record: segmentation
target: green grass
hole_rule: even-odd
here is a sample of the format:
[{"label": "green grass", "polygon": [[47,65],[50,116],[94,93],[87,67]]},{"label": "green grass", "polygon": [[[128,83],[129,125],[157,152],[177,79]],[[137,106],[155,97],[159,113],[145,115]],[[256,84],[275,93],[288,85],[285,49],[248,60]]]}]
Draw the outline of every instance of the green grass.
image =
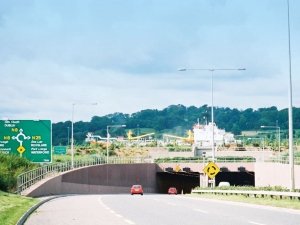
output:
[{"label": "green grass", "polygon": [[25,212],[38,202],[38,200],[36,199],[21,196],[12,194],[9,194],[5,192],[0,191],[0,224],[3,225],[15,225]]},{"label": "green grass", "polygon": [[262,198],[246,197],[242,195],[237,195],[239,196],[233,195],[224,195],[204,194],[191,194],[190,196],[196,197],[199,198],[213,199],[229,201],[241,202],[253,204],[270,206],[277,207],[287,208],[300,210],[300,202],[299,200],[279,199],[275,199],[270,197]]}]

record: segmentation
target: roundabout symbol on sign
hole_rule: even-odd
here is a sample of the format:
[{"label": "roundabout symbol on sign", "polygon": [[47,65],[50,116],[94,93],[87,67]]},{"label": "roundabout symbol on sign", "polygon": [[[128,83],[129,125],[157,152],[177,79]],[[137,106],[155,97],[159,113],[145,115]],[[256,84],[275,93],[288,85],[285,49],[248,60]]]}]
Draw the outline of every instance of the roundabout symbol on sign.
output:
[{"label": "roundabout symbol on sign", "polygon": [[210,178],[212,179],[220,172],[220,168],[213,162],[209,162],[205,167],[203,170],[206,175]]},{"label": "roundabout symbol on sign", "polygon": [[26,136],[23,132],[23,129],[20,129],[19,132],[20,133],[16,136],[11,137],[13,138],[11,139],[16,140],[18,141],[20,145],[17,149],[17,150],[22,156],[22,153],[24,153],[26,149],[23,146],[23,140],[29,140],[30,138],[30,136]]}]

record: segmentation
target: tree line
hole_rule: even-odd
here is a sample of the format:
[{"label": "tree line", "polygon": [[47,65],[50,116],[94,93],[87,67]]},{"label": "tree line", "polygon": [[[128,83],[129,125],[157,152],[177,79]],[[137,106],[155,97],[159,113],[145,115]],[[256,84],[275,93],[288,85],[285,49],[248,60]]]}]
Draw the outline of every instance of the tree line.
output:
[{"label": "tree line", "polygon": [[[145,128],[153,130],[159,139],[164,132],[171,132],[177,135],[185,135],[185,131],[192,129],[193,125],[197,123],[204,124],[211,120],[211,107],[207,105],[199,106],[201,107],[191,106],[187,107],[183,105],[179,104],[177,105],[171,105],[161,110],[153,109],[147,109],[131,114],[126,114],[119,112],[102,116],[93,116],[90,122],[77,121],[73,124],[74,140],[76,144],[80,144],[84,142],[87,133],[90,132],[101,136],[106,137],[106,129],[108,125],[117,125],[126,124],[126,129],[110,129],[110,133],[116,136],[121,136],[125,134],[125,130],[133,130],[137,132],[142,132]],[[243,110],[233,109],[226,107],[214,107],[214,120],[218,127],[239,136],[242,131],[260,130],[262,125],[267,126],[278,126],[283,130],[288,129],[288,109],[279,110],[274,106],[267,108],[260,108],[256,110],[251,108]],[[52,123],[52,135],[53,145],[66,145],[70,144],[71,126],[71,121]],[[300,108],[293,108],[293,121],[294,129],[300,129]]]}]

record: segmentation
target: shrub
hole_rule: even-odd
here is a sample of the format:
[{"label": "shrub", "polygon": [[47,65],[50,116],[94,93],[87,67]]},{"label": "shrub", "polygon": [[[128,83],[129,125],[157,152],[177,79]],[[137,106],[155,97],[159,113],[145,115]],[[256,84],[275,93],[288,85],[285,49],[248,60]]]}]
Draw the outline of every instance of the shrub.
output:
[{"label": "shrub", "polygon": [[22,173],[37,167],[37,165],[24,158],[20,158],[19,156],[15,155],[9,155],[1,153],[0,154],[0,190],[7,192],[13,192],[16,190],[17,182],[17,176]]}]

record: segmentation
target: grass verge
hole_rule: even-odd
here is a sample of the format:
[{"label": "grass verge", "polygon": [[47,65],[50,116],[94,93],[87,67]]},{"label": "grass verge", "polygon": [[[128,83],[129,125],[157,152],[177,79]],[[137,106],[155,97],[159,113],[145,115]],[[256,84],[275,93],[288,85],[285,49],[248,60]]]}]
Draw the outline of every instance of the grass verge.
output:
[{"label": "grass verge", "polygon": [[299,200],[279,199],[275,199],[270,197],[262,198],[246,197],[242,195],[224,195],[204,194],[192,194],[189,196],[203,198],[220,200],[231,201],[248,203],[253,204],[270,206],[277,207],[295,209],[300,210],[300,202]]},{"label": "grass verge", "polygon": [[19,195],[11,194],[4,192],[0,191],[0,224],[3,225],[15,225],[25,212],[38,202],[39,200],[37,199],[25,197]]}]

